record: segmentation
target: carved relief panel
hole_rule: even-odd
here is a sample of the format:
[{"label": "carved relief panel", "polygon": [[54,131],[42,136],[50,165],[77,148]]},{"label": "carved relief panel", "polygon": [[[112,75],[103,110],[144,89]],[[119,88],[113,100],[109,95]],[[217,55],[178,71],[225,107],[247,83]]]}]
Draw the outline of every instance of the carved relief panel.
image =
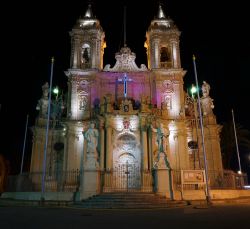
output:
[{"label": "carved relief panel", "polygon": [[77,91],[78,99],[79,103],[78,101],[78,109],[82,111],[88,110],[87,109],[88,102],[89,88],[89,82],[86,80],[80,80],[82,81],[78,81]]},{"label": "carved relief panel", "polygon": [[162,94],[162,102],[165,108],[166,107],[168,109],[172,109],[172,96],[174,92],[173,84],[172,81],[168,80],[164,80],[162,84],[162,89],[163,87]]}]

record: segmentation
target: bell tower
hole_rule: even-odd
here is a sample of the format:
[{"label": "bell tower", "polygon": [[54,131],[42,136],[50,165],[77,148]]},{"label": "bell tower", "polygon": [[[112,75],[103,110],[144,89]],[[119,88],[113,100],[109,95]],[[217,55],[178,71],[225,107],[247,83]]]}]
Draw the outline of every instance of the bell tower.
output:
[{"label": "bell tower", "polygon": [[91,97],[91,93],[93,93],[93,82],[96,77],[98,71],[102,70],[103,66],[103,61],[104,49],[106,46],[105,40],[104,42],[105,35],[101,26],[99,20],[94,17],[90,4],[88,7],[83,18],[78,19],[77,22],[70,33],[71,39],[71,49],[70,68],[65,73],[68,77],[68,84],[69,88],[68,93],[67,115],[70,120],[85,120],[91,118],[91,111],[93,103],[92,99],[96,97]]},{"label": "bell tower", "polygon": [[70,67],[73,69],[99,69],[99,70],[103,68],[103,59],[104,49],[106,46],[104,39],[105,35],[101,26],[99,20],[94,17],[92,12],[91,5],[89,5],[85,13],[84,17],[79,19],[74,27],[70,33],[71,39],[71,60]]},{"label": "bell tower", "polygon": [[[146,33],[146,39],[145,46],[147,50],[148,67],[151,71],[150,77],[151,83],[151,95],[153,107],[165,115],[161,119],[161,123],[164,123],[165,127],[169,132],[169,140],[167,152],[170,163],[173,168],[181,169],[185,169],[189,168],[189,159],[186,141],[187,141],[187,137],[184,108],[185,108],[184,99],[183,77],[185,76],[186,71],[181,68],[179,45],[180,32],[172,19],[166,16],[161,5],[160,4],[155,18],[151,22]],[[178,157],[182,159],[179,163],[176,159]]]},{"label": "bell tower", "polygon": [[166,17],[161,5],[159,5],[157,16],[152,20],[150,25],[146,34],[146,39],[145,46],[147,50],[148,68],[151,69],[157,69],[161,68],[162,69],[181,68],[180,58],[179,45],[179,40],[180,32],[174,23],[172,19]]}]

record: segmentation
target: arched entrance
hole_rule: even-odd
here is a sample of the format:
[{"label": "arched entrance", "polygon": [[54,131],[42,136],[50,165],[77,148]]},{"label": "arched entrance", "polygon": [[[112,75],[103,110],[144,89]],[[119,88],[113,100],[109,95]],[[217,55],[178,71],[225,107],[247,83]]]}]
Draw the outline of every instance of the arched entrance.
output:
[{"label": "arched entrance", "polygon": [[116,144],[116,149],[114,153],[113,176],[113,188],[117,191],[139,191],[141,187],[141,181],[140,158],[140,151],[137,146],[136,138],[131,134],[127,133],[118,137]]},{"label": "arched entrance", "polygon": [[135,191],[140,189],[141,185],[140,167],[139,167],[138,163],[133,155],[129,153],[124,153],[119,157],[119,161],[115,166],[113,171],[114,183],[113,183],[115,190],[120,191]]}]

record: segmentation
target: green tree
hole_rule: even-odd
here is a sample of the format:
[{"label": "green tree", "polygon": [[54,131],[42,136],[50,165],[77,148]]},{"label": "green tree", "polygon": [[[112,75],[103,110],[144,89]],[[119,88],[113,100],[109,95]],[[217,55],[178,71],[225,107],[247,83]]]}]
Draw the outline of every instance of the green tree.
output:
[{"label": "green tree", "polygon": [[[223,163],[225,169],[231,169],[231,165],[234,153],[236,155],[237,153],[235,139],[233,124],[232,122],[224,122],[220,137],[221,137],[221,149],[222,153]],[[250,148],[250,132],[248,129],[244,129],[240,124],[236,123],[236,129],[238,145],[241,157],[242,152],[249,152]]]}]

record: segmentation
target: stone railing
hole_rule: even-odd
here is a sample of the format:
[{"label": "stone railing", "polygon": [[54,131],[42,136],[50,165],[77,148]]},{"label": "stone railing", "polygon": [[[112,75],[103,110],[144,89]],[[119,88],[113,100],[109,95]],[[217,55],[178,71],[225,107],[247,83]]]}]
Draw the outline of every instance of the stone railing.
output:
[{"label": "stone railing", "polygon": [[[80,174],[79,170],[75,169],[77,170],[65,171],[56,171],[46,172],[44,182],[45,192],[74,192],[78,190],[79,189],[80,181]],[[23,173],[22,175],[12,176],[8,177],[8,180],[7,191],[11,192],[40,192],[42,187],[42,182],[43,172],[34,172],[30,173]]]}]

